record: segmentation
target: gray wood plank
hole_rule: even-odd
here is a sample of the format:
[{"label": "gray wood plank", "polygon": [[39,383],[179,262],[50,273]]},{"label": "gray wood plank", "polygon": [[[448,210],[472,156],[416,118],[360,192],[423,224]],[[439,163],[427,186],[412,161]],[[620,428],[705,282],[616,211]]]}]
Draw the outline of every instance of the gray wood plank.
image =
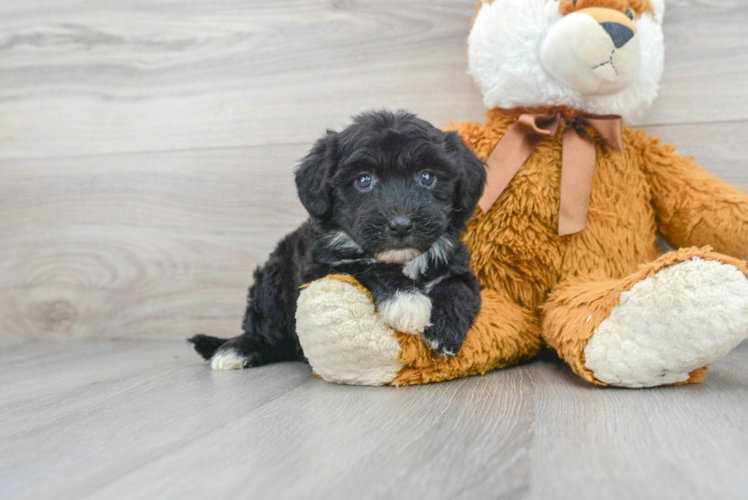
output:
[{"label": "gray wood plank", "polygon": [[666,0],[666,12],[663,26],[666,44],[665,66],[659,96],[652,107],[640,120],[640,125],[699,123],[746,120],[748,111],[748,94],[745,90],[745,82],[748,78],[748,37],[737,20],[748,17],[748,4],[740,0]]},{"label": "gray wood plank", "polygon": [[[356,2],[207,0],[175,4],[169,0],[53,3],[48,0],[4,3],[0,7],[0,158],[56,157],[125,152],[217,148],[286,143],[310,143],[324,128],[342,126],[352,114],[371,107],[406,107],[439,125],[451,120],[481,119],[484,110],[478,94],[466,75],[465,44],[476,0],[389,1],[371,0]],[[743,89],[748,73],[748,39],[741,21],[748,16],[748,4],[739,0],[670,0],[665,24],[668,48],[661,96],[642,124],[661,124],[748,120],[748,97]]]},{"label": "gray wood plank", "polygon": [[225,147],[303,142],[308,143],[324,129],[345,124],[351,115],[371,107],[408,107],[441,124],[448,119],[483,115],[480,102],[465,72],[465,42],[475,5],[473,0],[331,2],[323,1],[200,1],[175,4],[167,0],[144,2],[70,3],[57,7],[44,0],[26,4],[4,3],[0,8],[0,68],[0,156],[5,158],[79,155],[121,152]]},{"label": "gray wood plank", "polygon": [[565,367],[559,366],[543,371],[537,382],[540,386],[558,389],[561,384],[574,384],[575,390],[561,389],[539,405],[534,426],[534,448],[531,460],[539,475],[533,483],[535,498],[641,498],[664,499],[691,498],[719,498],[742,499],[748,490],[748,477],[742,471],[748,470],[748,426],[744,415],[748,405],[748,342],[744,342],[725,359],[713,365],[704,383],[685,387],[667,387],[641,391],[620,389],[596,390],[585,385]]},{"label": "gray wood plank", "polygon": [[0,189],[0,338],[183,337],[202,330],[228,335],[239,333],[240,321],[254,267],[265,260],[281,236],[296,228],[307,216],[297,199],[291,171],[306,151],[305,145],[238,149],[126,155],[58,160],[0,161],[3,180]]},{"label": "gray wood plank", "polygon": [[[0,366],[10,359],[16,368],[0,371],[0,495],[4,498],[178,498],[182,497],[303,498],[640,498],[644,499],[743,498],[748,484],[748,430],[744,416],[748,408],[748,341],[712,367],[707,381],[699,385],[641,390],[602,389],[586,384],[559,363],[542,362],[442,384],[407,388],[363,388],[331,385],[313,377],[305,364],[287,363],[237,372],[212,372],[180,343],[170,341],[93,341],[64,343],[32,342],[10,348],[0,343]],[[53,386],[30,393],[26,399],[6,401],[7,382],[23,379],[28,387]],[[57,363],[23,363],[23,356]]]},{"label": "gray wood plank", "polygon": [[[313,377],[307,365],[298,362],[272,366],[239,374],[251,383],[242,388],[235,377],[218,377],[184,344],[176,342],[126,342],[109,342],[31,343],[23,348],[43,362],[37,364],[23,363],[1,375],[3,391],[0,395],[0,495],[4,498],[23,497],[43,478],[47,496],[63,497],[63,486],[78,485],[112,466],[122,474],[128,467],[147,462],[180,445],[180,440],[196,438],[232,421],[243,413],[266,404],[296,386],[309,382]],[[106,455],[120,457],[107,465],[103,460]],[[17,398],[27,387],[33,389],[23,400]],[[81,491],[82,496],[92,491]]]}]

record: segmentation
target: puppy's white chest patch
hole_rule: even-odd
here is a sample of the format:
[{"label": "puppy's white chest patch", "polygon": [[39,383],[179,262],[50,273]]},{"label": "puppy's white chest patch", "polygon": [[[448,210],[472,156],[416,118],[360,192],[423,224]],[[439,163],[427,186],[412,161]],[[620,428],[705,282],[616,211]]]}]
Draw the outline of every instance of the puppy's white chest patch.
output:
[{"label": "puppy's white chest patch", "polygon": [[446,237],[442,236],[431,247],[426,253],[417,256],[404,264],[402,270],[403,274],[413,280],[418,280],[420,276],[427,272],[429,268],[430,260],[437,264],[442,263],[447,263],[449,257],[449,253],[453,245]]},{"label": "puppy's white chest patch", "polygon": [[392,298],[380,304],[378,308],[378,313],[383,320],[392,328],[402,332],[416,335],[422,333],[425,328],[431,325],[430,321],[432,304],[430,298],[419,292],[408,292],[398,291]]},{"label": "puppy's white chest patch", "polygon": [[423,274],[428,268],[428,254],[422,254],[403,265],[402,270],[403,274],[409,278],[414,280],[418,280],[421,274]]}]

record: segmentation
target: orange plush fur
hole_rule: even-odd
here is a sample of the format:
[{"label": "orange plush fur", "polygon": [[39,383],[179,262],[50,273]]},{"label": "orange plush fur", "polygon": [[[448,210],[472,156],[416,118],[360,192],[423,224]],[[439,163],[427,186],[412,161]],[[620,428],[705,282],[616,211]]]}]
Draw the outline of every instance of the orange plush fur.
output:
[{"label": "orange plush fur", "polygon": [[[477,210],[463,239],[472,254],[472,266],[484,288],[483,307],[459,355],[452,359],[436,359],[417,337],[399,333],[404,366],[393,385],[434,382],[488,371],[532,358],[544,342],[555,349],[576,373],[588,381],[602,385],[584,365],[583,350],[589,337],[617,303],[620,293],[664,267],[697,257],[733,265],[748,275],[743,259],[748,258],[748,198],[738,189],[711,176],[653,136],[624,127],[625,152],[612,152],[596,137],[597,158],[586,230],[573,236],[557,236],[562,128],[552,140],[543,141],[488,213]],[[502,136],[523,112],[563,111],[568,123],[581,114],[564,108],[489,110],[485,124],[466,122],[451,126],[484,161],[489,156]],[[710,249],[687,248],[658,257],[657,230],[674,246],[713,246],[717,251],[740,258],[717,254]],[[700,381],[703,370],[698,370],[690,381]]]}]

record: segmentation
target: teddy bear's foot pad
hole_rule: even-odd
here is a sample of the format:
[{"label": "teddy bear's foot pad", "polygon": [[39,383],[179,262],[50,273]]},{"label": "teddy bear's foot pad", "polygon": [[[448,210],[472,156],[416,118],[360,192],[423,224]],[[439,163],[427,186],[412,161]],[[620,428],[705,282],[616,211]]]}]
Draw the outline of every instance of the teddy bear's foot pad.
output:
[{"label": "teddy bear's foot pad", "polygon": [[657,274],[641,281],[621,294],[619,303],[600,324],[584,349],[586,367],[592,371],[596,379],[611,385],[627,387],[649,387],[685,382],[693,371],[720,359],[745,339],[748,332],[748,279],[738,268],[715,260],[694,258],[660,270]]},{"label": "teddy bear's foot pad", "polygon": [[403,365],[400,361],[400,347],[394,332],[376,312],[370,296],[360,285],[355,285],[348,281],[327,277],[312,283],[301,292],[297,305],[296,320],[297,334],[305,355],[317,375],[325,380],[338,383],[361,385],[385,385],[394,380]]}]

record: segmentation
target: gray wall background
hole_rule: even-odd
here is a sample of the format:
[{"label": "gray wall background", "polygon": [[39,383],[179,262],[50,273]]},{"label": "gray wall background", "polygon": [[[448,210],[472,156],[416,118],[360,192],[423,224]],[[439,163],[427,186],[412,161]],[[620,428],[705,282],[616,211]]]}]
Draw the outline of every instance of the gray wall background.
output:
[{"label": "gray wall background", "polygon": [[[373,107],[406,107],[441,127],[449,120],[482,119],[484,108],[466,73],[465,43],[476,0],[382,1],[197,0],[193,1],[143,0],[82,1],[29,0],[0,3],[0,338],[174,338],[201,331],[222,335],[237,334],[253,268],[264,260],[278,239],[305,219],[290,176],[293,168],[323,129],[345,126],[351,114]],[[743,0],[670,0],[665,21],[668,54],[660,98],[641,122],[652,132],[677,145],[681,153],[695,156],[708,170],[746,189],[748,185],[748,89],[748,3]]]}]

